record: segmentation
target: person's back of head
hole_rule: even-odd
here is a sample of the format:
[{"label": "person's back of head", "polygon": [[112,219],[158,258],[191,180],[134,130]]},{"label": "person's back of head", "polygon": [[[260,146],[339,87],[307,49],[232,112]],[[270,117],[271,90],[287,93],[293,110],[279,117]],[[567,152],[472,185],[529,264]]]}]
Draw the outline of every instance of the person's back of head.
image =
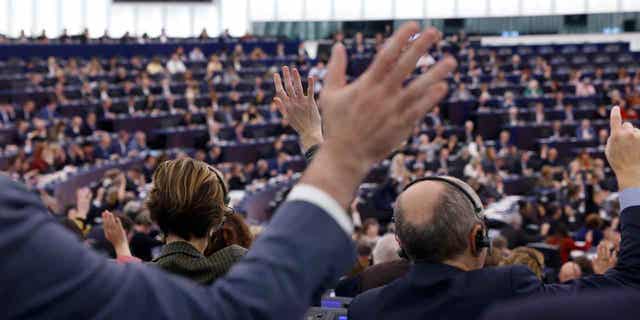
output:
[{"label": "person's back of head", "polygon": [[464,270],[472,270],[481,268],[484,263],[487,251],[482,249],[488,246],[486,236],[485,224],[482,217],[482,205],[477,195],[470,186],[460,180],[449,177],[437,177],[433,180],[419,181],[408,186],[399,197],[395,209],[396,228],[401,247],[407,256],[412,260],[417,262],[438,263],[446,263]]},{"label": "person's back of head", "polygon": [[380,238],[373,249],[372,253],[373,261],[374,265],[388,262],[400,259],[399,253],[400,247],[396,238],[394,234],[386,234]]},{"label": "person's back of head", "polygon": [[542,253],[535,249],[527,247],[518,247],[511,251],[510,255],[503,259],[500,264],[501,266],[514,265],[522,265],[527,267],[539,278],[537,279],[542,279],[544,274],[544,257]]},{"label": "person's back of head", "polygon": [[221,226],[225,216],[230,212],[226,204],[227,190],[221,175],[214,168],[202,162],[187,158],[162,162],[156,170],[153,177],[153,185],[146,203],[153,221],[155,221],[165,236],[176,236],[186,241],[197,239],[206,239],[215,228]]}]

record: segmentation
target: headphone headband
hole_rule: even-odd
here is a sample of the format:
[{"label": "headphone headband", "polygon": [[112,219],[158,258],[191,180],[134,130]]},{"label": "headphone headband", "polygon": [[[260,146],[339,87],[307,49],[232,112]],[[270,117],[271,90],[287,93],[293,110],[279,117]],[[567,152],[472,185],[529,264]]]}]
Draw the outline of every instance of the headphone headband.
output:
[{"label": "headphone headband", "polygon": [[461,180],[454,177],[448,176],[428,176],[413,180],[402,189],[405,191],[412,186],[420,182],[427,181],[438,181],[443,182],[455,188],[461,192],[469,201],[471,203],[474,210],[474,214],[480,219],[484,219],[484,208],[481,200],[472,188],[467,184]]},{"label": "headphone headband", "polygon": [[228,190],[226,185],[221,175],[218,171],[217,169],[210,165],[208,165],[209,170],[214,173],[218,181],[221,186],[223,193],[223,199],[225,206],[229,206],[230,200],[230,198]]}]

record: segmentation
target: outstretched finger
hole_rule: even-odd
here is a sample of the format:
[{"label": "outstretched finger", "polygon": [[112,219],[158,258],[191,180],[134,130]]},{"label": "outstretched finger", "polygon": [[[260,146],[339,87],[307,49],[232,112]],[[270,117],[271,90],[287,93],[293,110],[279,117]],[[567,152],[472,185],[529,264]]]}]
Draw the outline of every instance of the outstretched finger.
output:
[{"label": "outstretched finger", "polygon": [[437,29],[430,27],[423,32],[411,45],[411,46],[400,58],[397,65],[392,72],[391,77],[388,77],[391,83],[396,83],[400,85],[407,75],[411,73],[416,67],[417,60],[440,38],[440,33]]},{"label": "outstretched finger", "polygon": [[293,87],[291,75],[289,68],[285,65],[282,69],[283,73],[284,86],[289,97],[295,97],[297,96],[295,91]]},{"label": "outstretched finger", "polygon": [[606,246],[603,240],[597,247],[597,258],[604,259],[606,256],[607,247]]},{"label": "outstretched finger", "polygon": [[428,87],[423,89],[424,93],[421,98],[413,101],[405,111],[408,123],[412,123],[418,120],[423,119],[426,113],[428,112],[444,98],[447,94],[448,86],[445,81],[441,81]]},{"label": "outstretched finger", "polygon": [[430,70],[413,81],[405,90],[403,100],[403,104],[409,104],[416,100],[421,99],[422,96],[426,95],[425,90],[428,87],[445,79],[449,73],[455,69],[457,64],[456,60],[450,57],[447,57],[435,64]]},{"label": "outstretched finger", "polygon": [[340,43],[338,43],[333,46],[330,59],[327,68],[327,72],[324,83],[325,90],[329,90],[338,89],[346,85],[347,54],[344,45]]},{"label": "outstretched finger", "polygon": [[287,95],[284,89],[282,84],[282,80],[279,74],[277,72],[273,74],[273,78],[275,87],[276,93],[281,99],[286,99],[287,97]]},{"label": "outstretched finger", "polygon": [[276,106],[276,107],[279,111],[282,114],[283,118],[287,118],[288,113],[285,107],[283,102],[279,97],[275,97],[274,100],[273,100]]},{"label": "outstretched finger", "polygon": [[314,101],[315,85],[315,78],[311,76],[308,77],[307,86],[307,97],[312,101]]},{"label": "outstretched finger", "polygon": [[614,106],[611,111],[610,116],[610,121],[611,133],[612,135],[622,130],[622,120],[620,108],[618,106]]},{"label": "outstretched finger", "polygon": [[293,85],[295,92],[298,97],[303,97],[304,95],[304,90],[303,88],[300,74],[297,68],[293,68]]},{"label": "outstretched finger", "polygon": [[117,226],[119,230],[124,231],[124,226],[123,228],[122,222],[120,218],[115,218],[116,222],[117,222],[116,225]]},{"label": "outstretched finger", "polygon": [[377,54],[367,72],[366,75],[372,81],[376,82],[385,78],[388,74],[389,67],[395,65],[403,49],[408,42],[410,37],[420,31],[419,30],[418,24],[414,22],[410,22],[402,25],[399,30],[395,32],[387,42],[385,46],[380,53]]}]

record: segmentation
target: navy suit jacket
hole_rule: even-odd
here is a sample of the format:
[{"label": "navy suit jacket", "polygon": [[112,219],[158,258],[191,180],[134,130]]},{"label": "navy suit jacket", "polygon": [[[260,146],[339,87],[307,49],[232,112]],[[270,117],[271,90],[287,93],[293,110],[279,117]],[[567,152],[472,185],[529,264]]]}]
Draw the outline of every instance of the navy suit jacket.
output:
[{"label": "navy suit jacket", "polygon": [[632,290],[608,290],[592,292],[585,294],[563,297],[546,297],[524,300],[502,305],[496,305],[486,313],[483,319],[488,320],[500,319],[509,320],[566,320],[570,319],[589,320],[615,319],[620,320],[637,320],[640,316],[640,292]]},{"label": "navy suit jacket", "polygon": [[355,252],[351,239],[332,217],[318,207],[303,201],[291,201],[284,204],[252,247],[248,254],[223,277],[210,286],[202,286],[143,264],[118,264],[89,250],[49,215],[37,196],[4,177],[0,177],[0,284],[0,318],[7,319],[301,319],[315,293],[326,283],[334,281],[355,262]]},{"label": "navy suit jacket", "polygon": [[545,285],[525,266],[513,266],[481,269],[467,272],[445,264],[414,264],[408,274],[384,287],[367,291],[355,298],[349,309],[349,319],[354,320],[379,318],[384,319],[475,319],[480,317],[485,308],[498,301],[540,294],[573,294],[596,288],[613,288],[628,287],[640,289],[640,206],[626,208],[621,215],[621,226],[622,240],[617,266],[603,275],[597,275],[581,278],[569,283]]}]

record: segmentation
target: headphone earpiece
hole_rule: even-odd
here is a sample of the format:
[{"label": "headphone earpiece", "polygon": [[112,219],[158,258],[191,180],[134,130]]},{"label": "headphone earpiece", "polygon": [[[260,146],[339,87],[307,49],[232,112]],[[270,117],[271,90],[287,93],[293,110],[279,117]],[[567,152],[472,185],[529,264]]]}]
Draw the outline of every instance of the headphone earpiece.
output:
[{"label": "headphone earpiece", "polygon": [[475,238],[475,243],[476,251],[479,252],[483,248],[491,248],[491,242],[487,232],[488,228],[488,226],[484,225],[486,226],[483,226],[481,231],[476,233]]}]

